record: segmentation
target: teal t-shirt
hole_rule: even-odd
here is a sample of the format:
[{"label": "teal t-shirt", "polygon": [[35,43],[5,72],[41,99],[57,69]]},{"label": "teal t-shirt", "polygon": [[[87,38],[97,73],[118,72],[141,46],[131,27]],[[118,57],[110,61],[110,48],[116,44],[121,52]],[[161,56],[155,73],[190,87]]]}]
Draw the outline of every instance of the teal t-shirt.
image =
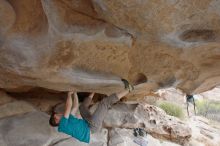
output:
[{"label": "teal t-shirt", "polygon": [[88,143],[90,142],[90,130],[89,125],[87,121],[83,119],[79,119],[75,117],[72,114],[71,116],[70,114],[69,119],[68,119],[63,116],[60,121],[58,129],[59,132],[62,132],[71,136],[79,140],[80,141]]}]

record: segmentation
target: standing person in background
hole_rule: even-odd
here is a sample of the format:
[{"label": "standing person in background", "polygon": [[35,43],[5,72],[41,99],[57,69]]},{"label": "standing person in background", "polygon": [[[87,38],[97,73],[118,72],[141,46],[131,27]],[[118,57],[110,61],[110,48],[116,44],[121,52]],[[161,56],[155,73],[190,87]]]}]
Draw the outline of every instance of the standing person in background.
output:
[{"label": "standing person in background", "polygon": [[195,100],[193,95],[186,94],[186,98],[187,108],[188,117],[189,115],[189,108],[188,110],[189,106],[189,103],[193,104],[194,108],[194,112],[196,116],[196,111],[195,106],[196,108]]}]

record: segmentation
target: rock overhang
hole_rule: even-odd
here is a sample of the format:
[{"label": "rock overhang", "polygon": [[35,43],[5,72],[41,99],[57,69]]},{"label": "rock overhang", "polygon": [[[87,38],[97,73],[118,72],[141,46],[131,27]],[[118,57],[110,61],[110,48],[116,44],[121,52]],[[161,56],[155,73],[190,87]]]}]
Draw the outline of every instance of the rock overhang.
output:
[{"label": "rock overhang", "polygon": [[139,85],[135,94],[141,94],[150,92],[158,89],[172,86],[181,89],[187,93],[199,93],[219,85],[220,77],[220,43],[219,39],[220,21],[220,3],[214,0],[194,1],[114,1],[85,0],[77,1],[72,0],[50,1],[41,1],[35,0],[30,3],[26,0],[16,1],[1,0],[2,12],[0,16],[2,20],[8,20],[0,22],[0,34],[1,38],[0,57],[0,88],[7,89],[13,89],[25,87],[42,87],[55,90],[64,91],[74,88],[80,91],[93,91],[106,94],[110,94],[124,87],[119,78],[126,78],[133,83],[142,80],[146,83]]}]

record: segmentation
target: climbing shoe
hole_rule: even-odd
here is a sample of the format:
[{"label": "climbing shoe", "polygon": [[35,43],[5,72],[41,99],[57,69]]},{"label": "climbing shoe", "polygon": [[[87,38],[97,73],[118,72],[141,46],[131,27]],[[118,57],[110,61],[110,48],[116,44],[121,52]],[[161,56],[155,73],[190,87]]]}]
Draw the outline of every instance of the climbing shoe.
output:
[{"label": "climbing shoe", "polygon": [[132,86],[126,79],[122,79],[120,80],[124,83],[125,89],[128,89],[130,93],[133,89],[134,90],[133,84]]},{"label": "climbing shoe", "polygon": [[133,130],[133,134],[136,138],[138,136],[142,137],[147,136],[148,133],[147,132],[146,133],[144,129],[140,128],[136,128]]}]

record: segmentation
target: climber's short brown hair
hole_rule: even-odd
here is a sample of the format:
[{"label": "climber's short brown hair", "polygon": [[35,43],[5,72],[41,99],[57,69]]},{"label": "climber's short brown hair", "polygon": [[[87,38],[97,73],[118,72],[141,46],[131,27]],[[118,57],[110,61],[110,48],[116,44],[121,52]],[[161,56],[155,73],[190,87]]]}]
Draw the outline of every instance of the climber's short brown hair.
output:
[{"label": "climber's short brown hair", "polygon": [[54,115],[55,117],[56,112],[53,111],[51,114],[49,121],[49,124],[54,127],[56,127],[60,124],[58,123],[56,123],[55,119]]}]

